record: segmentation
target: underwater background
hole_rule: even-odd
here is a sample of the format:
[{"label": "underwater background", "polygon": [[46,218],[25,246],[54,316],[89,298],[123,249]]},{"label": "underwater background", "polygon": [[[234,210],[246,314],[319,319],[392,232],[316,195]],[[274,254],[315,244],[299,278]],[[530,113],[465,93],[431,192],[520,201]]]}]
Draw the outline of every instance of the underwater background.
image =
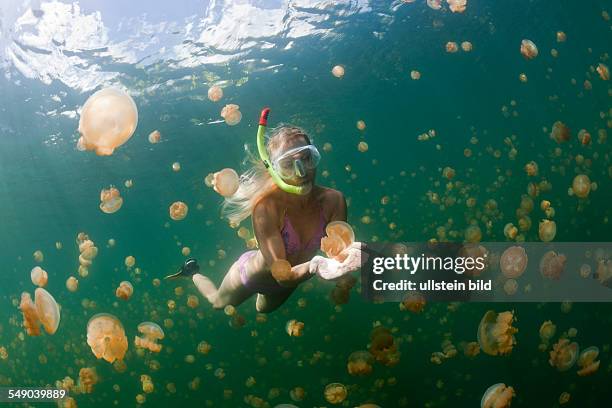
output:
[{"label": "underwater background", "polygon": [[[604,303],[428,304],[417,314],[394,303],[374,304],[361,299],[358,283],[347,302],[330,296],[335,284],[314,279],[302,285],[280,309],[264,317],[255,311],[254,298],[238,307],[233,317],[209,307],[190,281],[153,281],[174,272],[185,260],[181,249],[188,246],[212,281],[219,284],[230,265],[246,250],[246,244],[220,215],[221,197],[203,181],[208,174],[226,167],[244,171],[245,148],[254,151],[258,116],[264,105],[271,108],[270,124],[291,123],[307,129],[322,154],[316,182],[342,191],[348,200],[348,219],[359,241],[464,241],[467,227],[478,226],[482,241],[506,241],[505,224],[519,225],[517,210],[531,197],[530,224],[520,231],[518,240],[538,241],[538,222],[546,217],[539,204],[547,199],[555,209],[556,241],[610,242],[612,167],[608,134],[612,126],[611,85],[597,70],[598,64],[609,65],[611,1],[468,1],[465,12],[452,12],[445,1],[275,0],[109,2],[98,0],[77,2],[1,0],[0,11],[0,386],[54,386],[68,375],[77,382],[80,368],[95,367],[98,379],[91,393],[70,393],[79,407],[148,406],[272,407],[284,403],[302,407],[332,406],[323,393],[328,383],[342,383],[349,392],[341,406],[355,407],[368,402],[383,407],[475,407],[488,387],[499,382],[514,387],[513,407],[559,407],[561,393],[570,393],[566,407],[605,407],[612,402],[611,374],[612,306]],[[77,150],[79,110],[92,93],[109,85],[125,89],[138,105],[138,127],[132,138],[108,157]],[[27,336],[18,307],[22,291],[34,292],[29,272],[37,264],[49,273],[47,289],[61,306],[61,323],[55,335]],[[548,363],[550,349],[540,350],[539,326],[549,319],[558,327],[552,342],[567,334],[583,348],[598,346],[601,365],[594,375],[579,377],[575,368],[561,373]],[[518,330],[513,351],[506,356],[464,355],[460,343],[475,342],[479,323],[486,310],[514,311]],[[97,313],[111,313],[122,322],[130,345],[122,367],[95,358],[86,342],[88,320]],[[349,355],[368,348],[372,330],[379,325],[388,328],[401,355],[395,366],[374,362],[369,375],[353,376],[346,371]],[[161,353],[137,351],[133,343],[139,322],[154,321],[165,330]],[[79,276],[77,233],[85,232],[100,250],[86,277]],[[125,203],[114,215],[100,212],[100,191],[112,185],[118,188]],[[576,174],[586,174],[595,185],[586,199],[567,194]],[[430,359],[446,339],[458,348],[457,355],[435,365]],[[241,123],[229,127],[219,115],[225,104],[240,105]],[[571,140],[559,144],[548,135],[557,120],[571,128]],[[170,220],[167,209],[174,201],[184,201],[190,209],[183,221]],[[134,284],[134,295],[126,302],[115,297],[115,290],[124,279]],[[519,49],[523,39],[534,41],[540,51],[536,59],[524,59]],[[285,326],[292,318],[304,323],[303,336],[289,337]],[[447,42],[471,42],[471,51],[446,52]],[[206,95],[212,85],[222,86],[224,97],[216,103]],[[66,281],[71,275],[79,279],[78,292],[67,291]],[[142,374],[152,377],[154,392],[143,392]],[[535,160],[539,173],[529,178],[524,167]],[[158,129],[162,142],[151,145],[147,136]],[[584,128],[592,141],[583,145],[577,135]],[[340,79],[330,72],[338,64],[346,70]],[[212,347],[205,355],[197,350],[203,340]],[[187,304],[188,295],[199,296],[195,309]],[[41,263],[32,256],[37,249],[45,255]],[[135,267],[124,265],[127,256],[135,257]],[[565,32],[566,40],[559,43],[557,31]],[[240,224],[252,230],[249,219]]]}]

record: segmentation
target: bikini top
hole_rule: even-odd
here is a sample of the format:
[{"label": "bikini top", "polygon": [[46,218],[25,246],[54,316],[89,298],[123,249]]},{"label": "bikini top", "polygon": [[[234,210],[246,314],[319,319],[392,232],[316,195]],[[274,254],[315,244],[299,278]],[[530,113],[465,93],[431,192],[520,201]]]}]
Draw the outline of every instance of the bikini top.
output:
[{"label": "bikini top", "polygon": [[291,255],[301,251],[311,251],[320,247],[320,240],[326,235],[325,231],[326,221],[322,211],[320,211],[320,220],[318,229],[315,232],[312,238],[304,245],[302,245],[299,236],[292,225],[287,214],[285,213],[283,226],[281,230],[281,234],[284,242],[286,253],[287,255]]}]

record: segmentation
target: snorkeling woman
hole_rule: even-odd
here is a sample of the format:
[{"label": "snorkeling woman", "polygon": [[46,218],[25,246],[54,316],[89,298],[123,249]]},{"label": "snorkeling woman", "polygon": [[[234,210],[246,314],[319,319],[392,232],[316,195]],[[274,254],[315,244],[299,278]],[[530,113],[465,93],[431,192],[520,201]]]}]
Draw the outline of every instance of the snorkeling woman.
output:
[{"label": "snorkeling woman", "polygon": [[[299,284],[316,275],[328,280],[334,279],[357,270],[366,262],[367,256],[361,243],[356,242],[344,250],[340,261],[316,255],[327,224],[333,221],[347,221],[347,206],[342,192],[315,185],[316,168],[320,159],[320,154],[303,129],[291,126],[282,126],[274,130],[266,144],[264,137],[269,109],[265,108],[261,114],[258,130],[257,141],[260,160],[255,161],[254,166],[241,176],[239,188],[234,195],[225,199],[222,211],[232,224],[237,225],[251,215],[258,249],[245,252],[229,269],[218,289],[208,277],[199,273],[199,267],[195,259],[188,259],[178,273],[169,277],[190,276],[197,288],[214,308],[221,309],[228,305],[237,306],[256,294],[256,311],[266,313],[275,310],[287,300]],[[284,274],[273,273],[275,264],[288,265],[284,260],[289,263]]]}]

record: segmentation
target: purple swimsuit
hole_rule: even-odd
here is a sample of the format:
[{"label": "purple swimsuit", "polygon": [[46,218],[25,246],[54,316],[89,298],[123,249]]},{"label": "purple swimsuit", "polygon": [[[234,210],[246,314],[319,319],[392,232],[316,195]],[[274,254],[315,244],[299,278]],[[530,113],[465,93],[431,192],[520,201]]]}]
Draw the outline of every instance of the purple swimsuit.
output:
[{"label": "purple swimsuit", "polygon": [[[281,230],[281,234],[287,255],[291,255],[304,250],[310,251],[319,248],[321,239],[325,236],[325,231],[326,221],[321,210],[319,227],[310,240],[303,246],[299,237],[292,225],[286,213],[284,219],[284,224]],[[257,284],[248,280],[245,264],[248,260],[258,252],[256,249],[243,253],[238,260],[241,282],[247,288],[257,293],[266,294],[276,293],[288,290],[288,288],[284,287],[277,283],[270,285]]]}]

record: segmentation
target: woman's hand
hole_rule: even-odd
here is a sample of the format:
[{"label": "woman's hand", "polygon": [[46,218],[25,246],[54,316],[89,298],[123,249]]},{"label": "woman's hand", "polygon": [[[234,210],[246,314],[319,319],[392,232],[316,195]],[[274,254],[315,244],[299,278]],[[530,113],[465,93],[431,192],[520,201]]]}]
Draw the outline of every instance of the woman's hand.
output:
[{"label": "woman's hand", "polygon": [[316,274],[326,280],[331,280],[336,279],[342,276],[360,269],[364,265],[368,258],[368,254],[362,250],[365,249],[365,244],[359,242],[355,242],[345,249],[342,253],[344,260],[341,262],[335,259],[326,258],[321,256],[315,256],[310,262],[310,274]]}]

